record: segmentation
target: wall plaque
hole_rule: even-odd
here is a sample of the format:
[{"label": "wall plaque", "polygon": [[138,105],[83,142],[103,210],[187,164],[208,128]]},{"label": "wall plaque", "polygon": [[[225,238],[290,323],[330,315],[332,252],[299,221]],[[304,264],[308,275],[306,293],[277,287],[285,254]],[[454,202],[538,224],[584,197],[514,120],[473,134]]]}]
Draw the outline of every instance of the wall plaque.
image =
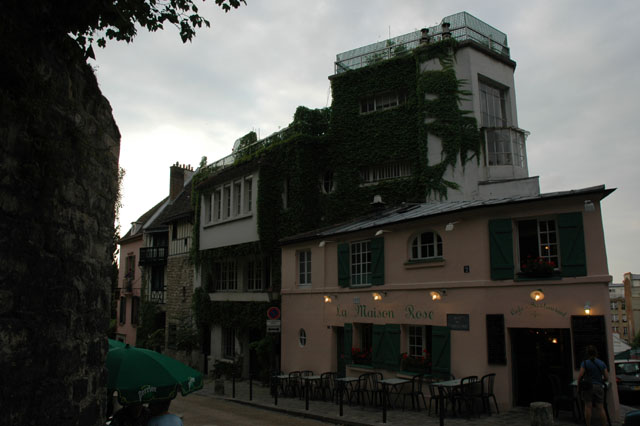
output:
[{"label": "wall plaque", "polygon": [[460,330],[469,331],[469,314],[447,314],[447,327],[451,330]]}]

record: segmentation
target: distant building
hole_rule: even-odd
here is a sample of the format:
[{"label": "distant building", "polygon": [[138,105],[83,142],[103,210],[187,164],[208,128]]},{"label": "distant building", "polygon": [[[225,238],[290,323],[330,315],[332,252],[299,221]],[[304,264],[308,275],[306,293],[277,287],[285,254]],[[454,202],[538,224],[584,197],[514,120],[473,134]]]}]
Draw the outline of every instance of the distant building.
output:
[{"label": "distant building", "polygon": [[609,294],[611,313],[611,322],[612,332],[625,342],[628,343],[632,340],[632,334],[630,328],[631,323],[627,311],[627,302],[625,297],[624,284],[620,283],[611,283],[609,286]]},{"label": "distant building", "polygon": [[630,342],[637,335],[640,330],[640,274],[634,274],[629,272],[624,274],[623,282],[625,294],[626,306],[626,310],[630,326],[629,335],[630,333]]}]

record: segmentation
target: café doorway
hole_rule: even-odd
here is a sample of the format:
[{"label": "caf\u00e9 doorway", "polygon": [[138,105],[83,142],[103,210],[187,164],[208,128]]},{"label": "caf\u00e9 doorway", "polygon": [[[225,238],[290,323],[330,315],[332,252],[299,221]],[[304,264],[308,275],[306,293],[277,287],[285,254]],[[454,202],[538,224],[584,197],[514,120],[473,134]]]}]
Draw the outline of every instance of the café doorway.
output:
[{"label": "caf\u00e9 doorway", "polygon": [[526,406],[535,401],[550,401],[552,393],[549,378],[550,373],[558,376],[562,385],[566,387],[573,380],[571,350],[570,329],[544,329],[522,328],[509,328],[511,344],[513,379],[514,403],[518,406]]}]

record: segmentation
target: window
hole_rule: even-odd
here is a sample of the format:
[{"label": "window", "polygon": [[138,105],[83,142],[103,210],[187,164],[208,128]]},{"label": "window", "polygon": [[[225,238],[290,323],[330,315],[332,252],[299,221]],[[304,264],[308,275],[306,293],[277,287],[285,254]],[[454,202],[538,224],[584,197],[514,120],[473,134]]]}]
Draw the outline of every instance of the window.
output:
[{"label": "window", "polygon": [[507,89],[492,84],[484,80],[479,80],[481,123],[482,127],[507,127],[507,110],[506,105],[507,93]]},{"label": "window", "polygon": [[251,260],[247,262],[247,290],[252,291],[263,290],[262,279],[262,261],[259,257]]},{"label": "window", "polygon": [[235,359],[235,329],[231,328],[222,328],[222,354],[224,358],[229,359]]},{"label": "window", "polygon": [[242,186],[240,181],[238,181],[234,183],[233,195],[234,199],[234,215],[237,216],[241,214],[242,212]]},{"label": "window", "polygon": [[214,192],[213,196],[213,200],[214,220],[218,221],[221,220],[222,216],[222,194],[220,189],[219,189]]},{"label": "window", "polygon": [[324,194],[329,194],[333,192],[334,188],[334,179],[333,172],[331,171],[326,171],[322,176],[320,183],[321,185],[321,189]]},{"label": "window", "polygon": [[383,285],[385,281],[384,264],[384,237],[378,237],[370,240],[338,244],[338,282],[341,287],[348,287],[350,286],[359,287],[371,285]]},{"label": "window", "polygon": [[370,241],[361,241],[357,242],[351,243],[351,285],[356,286],[367,285],[371,284],[371,258]]},{"label": "window", "polygon": [[131,313],[131,324],[134,325],[138,325],[139,323],[140,300],[140,297],[136,296],[133,296],[132,300]]},{"label": "window", "polygon": [[618,332],[618,327],[616,326],[613,327],[613,332],[616,333]]},{"label": "window", "polygon": [[120,324],[125,324],[126,320],[126,298],[121,296],[120,301],[120,311],[119,320]]},{"label": "window", "polygon": [[616,302],[612,302],[611,301],[610,306],[612,310],[616,310],[617,308],[617,304]]},{"label": "window", "polygon": [[520,265],[525,265],[530,258],[540,258],[557,268],[559,264],[559,244],[557,234],[556,221],[552,219],[533,219],[518,222],[518,239],[520,255]]},{"label": "window", "polygon": [[612,321],[617,322],[618,320],[618,314],[612,314]]},{"label": "window", "polygon": [[394,162],[381,165],[362,168],[360,171],[361,180],[365,183],[369,183],[402,177],[411,176],[411,168],[408,162]]},{"label": "window", "polygon": [[211,194],[207,194],[204,198],[205,223],[209,223],[213,220],[212,211],[212,201],[213,195]]},{"label": "window", "polygon": [[237,290],[237,282],[236,263],[232,260],[227,261],[217,262],[214,265],[214,272],[215,290],[220,291]]},{"label": "window", "polygon": [[127,285],[131,285],[130,284],[135,278],[135,255],[134,255],[129,254],[126,258],[125,269],[126,273],[125,274],[125,278],[127,281]]},{"label": "window", "polygon": [[627,317],[626,313],[623,313],[622,316],[622,320],[623,322],[627,322]]},{"label": "window", "polygon": [[298,253],[298,267],[299,285],[311,285],[311,250],[305,250]]},{"label": "window", "polygon": [[231,187],[232,186],[228,185],[224,187],[224,207],[223,205],[224,211],[224,217],[225,219],[231,217]]},{"label": "window", "polygon": [[409,330],[408,335],[409,339],[408,346],[408,355],[414,357],[421,357],[425,355],[426,347],[426,331],[424,326],[409,326]]},{"label": "window", "polygon": [[626,310],[626,306],[625,301],[621,301],[620,304],[621,304],[621,308],[622,310]]},{"label": "window", "polygon": [[157,303],[164,303],[164,293],[165,289],[164,282],[164,266],[152,266],[151,273],[151,277],[150,288],[151,286],[150,299],[151,301]]},{"label": "window", "polygon": [[250,213],[252,210],[252,178],[246,178],[244,182],[244,205],[245,213]]},{"label": "window", "polygon": [[443,256],[442,238],[437,233],[431,232],[425,232],[414,238],[411,245],[411,259],[421,259],[438,258]]},{"label": "window", "polygon": [[299,343],[300,347],[304,347],[306,344],[307,339],[306,332],[304,329],[300,329],[299,332]]},{"label": "window", "polygon": [[628,335],[628,327],[623,327],[623,335],[626,336]]},{"label": "window", "polygon": [[[538,219],[517,220],[509,219],[494,219],[489,221],[491,276],[492,280],[514,279],[514,271],[531,272],[522,270],[523,261],[535,260],[539,257],[548,262],[555,262],[552,268],[550,264],[542,265],[547,275],[540,274],[536,276],[551,276],[555,274],[565,277],[587,276],[586,253],[582,212],[572,212]],[[518,233],[514,238],[513,232]]]},{"label": "window", "polygon": [[395,92],[387,92],[371,96],[361,99],[360,104],[360,110],[361,114],[369,113],[371,112],[393,108],[406,103],[407,97],[406,91],[397,91]]}]

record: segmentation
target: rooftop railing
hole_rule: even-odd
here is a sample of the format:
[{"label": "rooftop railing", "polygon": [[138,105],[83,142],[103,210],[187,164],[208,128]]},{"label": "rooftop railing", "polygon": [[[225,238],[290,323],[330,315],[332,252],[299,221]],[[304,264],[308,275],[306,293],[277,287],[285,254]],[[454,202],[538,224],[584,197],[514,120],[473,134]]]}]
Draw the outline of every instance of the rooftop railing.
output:
[{"label": "rooftop railing", "polygon": [[[446,37],[450,37],[460,41],[469,40],[484,46],[495,52],[508,58],[510,54],[507,44],[507,35],[466,12],[461,12],[456,14],[445,17],[439,25],[428,28],[427,36],[424,40],[428,39],[430,43],[435,43]],[[335,74],[364,67],[380,61],[404,54],[420,45],[423,34],[421,30],[410,33],[341,53],[336,56],[335,69]]]}]

